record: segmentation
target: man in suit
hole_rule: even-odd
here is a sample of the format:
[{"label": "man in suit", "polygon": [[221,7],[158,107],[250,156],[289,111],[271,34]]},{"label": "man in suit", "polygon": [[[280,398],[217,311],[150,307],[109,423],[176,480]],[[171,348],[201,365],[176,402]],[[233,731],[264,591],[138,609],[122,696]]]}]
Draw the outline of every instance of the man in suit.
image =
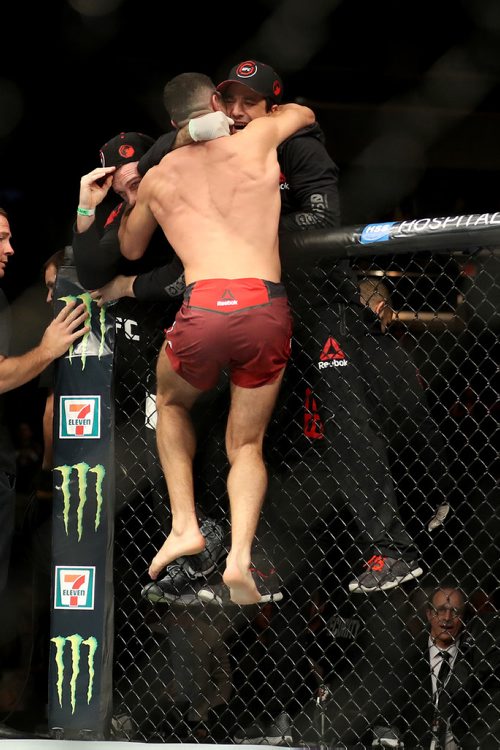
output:
[{"label": "man in suit", "polygon": [[406,747],[434,750],[497,750],[500,746],[500,617],[497,612],[473,617],[466,623],[466,600],[463,592],[453,585],[443,584],[431,594],[426,607],[426,618],[429,626],[402,656],[396,674],[401,676],[400,686],[395,692],[389,708],[385,710],[385,719],[391,714],[393,721],[387,722],[397,727]]},{"label": "man in suit", "polygon": [[[287,716],[287,724],[258,728],[235,741],[258,744],[273,739],[272,744],[298,744],[301,740],[311,744],[348,745],[363,742],[378,747],[399,748],[402,741],[406,750],[499,750],[500,742],[500,616],[496,611],[468,618],[465,594],[453,583],[444,581],[429,597],[425,606],[425,618],[429,626],[414,638],[401,622],[410,622],[410,603],[401,590],[388,596],[382,592],[368,600],[372,608],[359,612],[356,618],[362,625],[355,640],[346,654],[353,667],[348,673],[331,680],[327,694],[319,700],[310,700],[293,720]],[[353,656],[359,648],[361,659]]]}]

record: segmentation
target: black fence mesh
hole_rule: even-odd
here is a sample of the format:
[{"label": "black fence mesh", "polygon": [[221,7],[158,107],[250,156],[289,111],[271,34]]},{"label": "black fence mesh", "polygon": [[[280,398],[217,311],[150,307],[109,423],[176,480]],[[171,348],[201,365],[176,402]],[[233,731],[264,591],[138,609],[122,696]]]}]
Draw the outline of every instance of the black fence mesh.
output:
[{"label": "black fence mesh", "polygon": [[[270,481],[251,560],[263,602],[243,608],[232,603],[221,579],[229,533],[224,436],[229,391],[226,377],[192,411],[198,437],[195,471],[196,499],[209,550],[198,567],[190,559],[170,569],[160,588],[149,589],[148,565],[169,531],[169,501],[155,445],[155,362],[176,309],[124,299],[117,304],[117,342],[115,383],[117,454],[117,508],[115,552],[115,652],[113,737],[151,741],[259,743],[344,747],[397,746],[398,734],[406,748],[446,747],[446,731],[460,747],[500,748],[499,608],[498,381],[498,332],[500,317],[500,255],[492,248],[469,253],[418,254],[358,260],[355,266],[364,303],[360,307],[331,304],[328,281],[313,284],[307,273],[287,281],[295,317],[292,355],[264,447]],[[429,653],[429,634],[440,633],[438,643],[453,644],[451,676],[442,691],[431,676],[433,653]],[[392,571],[394,587],[365,592],[366,575]],[[438,586],[446,587],[430,603],[427,599]]]}]

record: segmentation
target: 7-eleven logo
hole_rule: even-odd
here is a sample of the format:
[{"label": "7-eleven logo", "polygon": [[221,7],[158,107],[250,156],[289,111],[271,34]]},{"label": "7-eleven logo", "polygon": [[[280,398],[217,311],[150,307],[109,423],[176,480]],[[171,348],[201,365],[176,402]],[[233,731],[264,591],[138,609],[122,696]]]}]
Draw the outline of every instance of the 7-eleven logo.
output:
[{"label": "7-eleven logo", "polygon": [[59,438],[81,438],[92,439],[100,437],[100,396],[83,396],[73,397],[61,396],[60,401],[60,427]]},{"label": "7-eleven logo", "polygon": [[94,609],[95,567],[68,567],[56,566],[55,573],[55,590],[54,609]]},{"label": "7-eleven logo", "polygon": [[345,366],[347,365],[347,360],[345,355],[338,343],[333,337],[329,337],[324,345],[320,354],[319,369],[334,367]]}]

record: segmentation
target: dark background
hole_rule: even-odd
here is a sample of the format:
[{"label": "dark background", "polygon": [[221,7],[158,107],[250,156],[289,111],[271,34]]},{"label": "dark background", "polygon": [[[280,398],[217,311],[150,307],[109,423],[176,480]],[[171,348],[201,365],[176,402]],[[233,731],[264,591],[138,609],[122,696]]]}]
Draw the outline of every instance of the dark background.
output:
[{"label": "dark background", "polygon": [[161,102],[162,87],[170,77],[186,70],[200,70],[221,81],[231,65],[251,56],[273,65],[283,75],[286,99],[305,98],[312,104],[325,131],[330,153],[340,166],[344,225],[392,217],[396,207],[412,216],[494,211],[500,206],[497,172],[500,166],[500,3],[496,0],[379,0],[255,0],[251,4],[121,0],[53,0],[40,4],[8,3],[2,9],[2,66],[0,76],[0,203],[10,211],[17,255],[8,268],[8,295],[13,296],[37,276],[42,261],[70,240],[80,176],[97,165],[99,146],[121,130],[141,130],[156,136],[169,127]]},{"label": "dark background", "polygon": [[[234,63],[253,57],[273,65],[283,76],[286,100],[303,99],[313,107],[326,135],[328,150],[339,166],[343,224],[347,225],[404,218],[500,211],[500,0],[255,0],[251,3],[150,0],[58,0],[29,4],[8,0],[1,8],[0,127],[0,205],[9,211],[16,252],[0,285],[14,304],[14,355],[35,345],[52,314],[39,276],[42,263],[55,251],[70,242],[81,176],[99,164],[99,146],[122,130],[139,130],[157,137],[169,127],[162,103],[162,87],[173,75],[190,70],[201,70],[220,82]],[[469,517],[471,506],[486,523],[462,544],[477,558],[470,541],[487,538],[482,547],[491,545],[488,525],[492,506],[481,496],[480,481],[493,479],[477,459],[472,473],[470,451],[489,449],[493,419],[480,424],[477,412],[490,404],[485,395],[494,361],[490,338],[478,340],[470,350],[450,335],[426,333],[419,340],[416,361],[442,365],[451,349],[455,357],[440,374],[441,392],[449,399],[434,405],[443,432],[457,452],[456,476],[464,476],[465,491],[477,492],[455,518]],[[36,380],[8,394],[8,420],[13,428],[24,422],[34,429],[34,443],[41,443],[41,422],[46,390]],[[401,281],[398,294],[407,301],[415,287],[415,310],[427,300],[416,288],[417,271]],[[471,372],[481,382],[470,403],[461,404],[463,381]],[[421,262],[424,281],[436,278],[429,263]],[[461,378],[446,391],[448,374],[455,369]],[[448,276],[453,289],[458,270]]]}]

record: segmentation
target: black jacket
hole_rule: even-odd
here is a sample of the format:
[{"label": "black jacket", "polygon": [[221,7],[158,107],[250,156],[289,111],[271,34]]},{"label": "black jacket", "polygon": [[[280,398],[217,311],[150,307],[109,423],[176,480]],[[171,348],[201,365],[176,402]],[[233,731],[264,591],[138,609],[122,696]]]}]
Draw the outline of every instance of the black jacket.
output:
[{"label": "black jacket", "polygon": [[[338,168],[329,155],[324,144],[324,135],[318,124],[314,124],[299,131],[282,143],[278,149],[278,158],[281,168],[280,185],[282,204],[280,223],[280,234],[315,229],[338,228],[340,224],[340,211],[338,185]],[[289,256],[283,246],[281,254],[283,277],[293,309],[298,310],[328,306],[334,303],[359,304],[359,292],[356,278],[347,259],[334,259],[314,263],[308,262],[307,246],[299,262]]]},{"label": "black jacket", "polygon": [[135,297],[140,301],[160,302],[169,300],[183,294],[185,288],[184,279],[184,270],[180,260],[166,240],[160,228],[156,230],[143,258],[137,261],[129,261],[121,254],[118,236],[119,225],[125,204],[121,202],[108,216],[102,235],[95,221],[84,233],[73,232],[73,254],[79,282],[86,289],[97,289],[108,283],[117,275],[137,276],[133,286]]}]

